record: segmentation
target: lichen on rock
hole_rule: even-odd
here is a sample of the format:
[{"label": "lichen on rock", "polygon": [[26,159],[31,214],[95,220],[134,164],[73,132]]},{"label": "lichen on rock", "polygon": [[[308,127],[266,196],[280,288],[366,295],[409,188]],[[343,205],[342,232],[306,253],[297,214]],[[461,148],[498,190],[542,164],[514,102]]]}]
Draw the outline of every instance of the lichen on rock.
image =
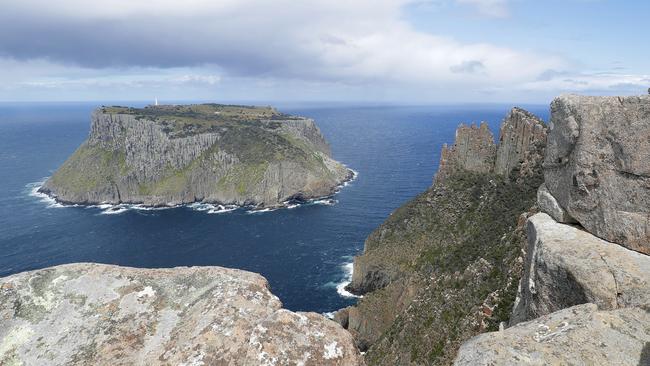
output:
[{"label": "lichen on rock", "polygon": [[287,311],[269,290],[267,280],[255,273],[218,267],[184,267],[165,269],[140,269],[107,265],[83,263],[58,266],[14,275],[0,279],[0,364],[5,365],[233,365],[362,365],[363,361],[349,334],[337,324],[319,314]]}]

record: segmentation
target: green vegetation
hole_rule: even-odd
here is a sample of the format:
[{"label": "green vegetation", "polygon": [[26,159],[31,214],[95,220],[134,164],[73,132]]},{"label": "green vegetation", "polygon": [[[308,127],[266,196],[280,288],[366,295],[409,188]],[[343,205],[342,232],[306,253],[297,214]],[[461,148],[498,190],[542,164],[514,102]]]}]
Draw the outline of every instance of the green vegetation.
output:
[{"label": "green vegetation", "polygon": [[147,119],[161,124],[164,131],[174,137],[182,137],[207,132],[219,132],[244,126],[264,127],[268,129],[278,129],[282,120],[296,120],[301,118],[279,112],[271,107],[264,107],[214,104],[196,104],[194,105],[174,105],[148,106],[144,108],[138,108],[115,106],[105,106],[101,108],[102,112],[108,114],[119,114],[134,115],[136,119]]},{"label": "green vegetation", "polygon": [[118,178],[118,176],[127,174],[129,169],[126,163],[126,157],[124,152],[107,150],[98,146],[91,146],[84,142],[74,153],[59,169],[52,177],[52,183],[56,186],[65,187],[67,190],[78,193],[92,191],[103,187],[112,185]]},{"label": "green vegetation", "polygon": [[[369,293],[358,304],[361,311],[371,315],[391,311],[397,315],[380,337],[369,349],[366,358],[369,365],[386,364],[387,360],[396,364],[425,364],[446,365],[452,363],[458,348],[463,341],[482,331],[498,329],[499,323],[508,320],[521,274],[521,265],[518,261],[525,238],[522,228],[516,227],[520,214],[529,210],[535,203],[536,190],[542,180],[541,172],[517,182],[497,175],[458,172],[423,193],[396,211],[368,238],[366,255],[372,263],[397,268],[397,278],[408,278],[417,284],[409,287],[416,292],[406,306],[386,305],[386,301],[373,298],[385,296],[388,291],[401,293],[405,291],[399,281],[391,283],[387,288]],[[490,307],[489,314],[483,314],[483,303]]]}]

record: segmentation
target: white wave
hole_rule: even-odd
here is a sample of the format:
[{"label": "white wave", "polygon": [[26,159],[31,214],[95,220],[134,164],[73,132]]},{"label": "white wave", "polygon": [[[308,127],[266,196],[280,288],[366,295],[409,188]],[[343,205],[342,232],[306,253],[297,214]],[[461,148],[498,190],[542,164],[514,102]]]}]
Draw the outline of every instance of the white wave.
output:
[{"label": "white wave", "polygon": [[132,207],[122,206],[117,205],[103,210],[100,214],[105,215],[114,215],[123,213],[129,211]]},{"label": "white wave", "polygon": [[334,311],[332,312],[326,312],[322,313],[322,315],[329,319],[334,319],[334,315],[335,313]]},{"label": "white wave", "polygon": [[345,289],[346,286],[351,283],[353,272],[353,262],[350,262],[343,265],[342,268],[345,274],[345,279],[336,286],[337,292],[340,296],[350,298],[362,298],[363,296],[356,295],[350,292]]},{"label": "white wave", "polygon": [[41,202],[46,204],[46,208],[62,208],[67,206],[58,202],[52,197],[46,194],[38,191],[45,182],[47,178],[46,178],[41,181],[37,182],[29,183],[25,186],[29,189],[29,196],[36,198]]},{"label": "white wave", "polygon": [[323,205],[332,206],[338,203],[338,200],[336,200],[329,198],[325,198],[327,199],[319,199],[311,201],[312,204],[319,205]]},{"label": "white wave", "polygon": [[246,213],[249,214],[258,214],[262,213],[271,212],[276,210],[279,208],[266,208],[262,209],[255,209],[247,210]]}]

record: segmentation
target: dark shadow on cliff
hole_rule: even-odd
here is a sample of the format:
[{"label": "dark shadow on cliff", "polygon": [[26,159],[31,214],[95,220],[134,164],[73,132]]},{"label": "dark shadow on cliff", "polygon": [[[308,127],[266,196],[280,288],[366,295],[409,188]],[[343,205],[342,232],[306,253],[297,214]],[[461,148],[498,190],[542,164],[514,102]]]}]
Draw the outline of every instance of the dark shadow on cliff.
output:
[{"label": "dark shadow on cliff", "polygon": [[641,356],[639,361],[638,366],[650,366],[650,342],[646,342],[641,353]]}]

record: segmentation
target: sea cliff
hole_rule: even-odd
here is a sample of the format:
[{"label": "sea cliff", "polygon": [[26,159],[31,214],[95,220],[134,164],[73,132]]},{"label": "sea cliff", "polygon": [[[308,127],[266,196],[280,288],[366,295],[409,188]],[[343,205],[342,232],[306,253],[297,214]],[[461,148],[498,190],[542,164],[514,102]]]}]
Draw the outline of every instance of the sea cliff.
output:
[{"label": "sea cliff", "polygon": [[101,107],[91,114],[91,130],[88,138],[60,168],[45,182],[40,191],[51,195],[61,202],[89,204],[104,203],[131,203],[155,206],[200,202],[271,207],[280,205],[289,200],[302,200],[331,195],[339,185],[352,177],[352,172],[331,158],[329,147],[313,120],[281,113],[270,107],[254,107],[206,104],[181,106],[150,106],[145,108]]}]

